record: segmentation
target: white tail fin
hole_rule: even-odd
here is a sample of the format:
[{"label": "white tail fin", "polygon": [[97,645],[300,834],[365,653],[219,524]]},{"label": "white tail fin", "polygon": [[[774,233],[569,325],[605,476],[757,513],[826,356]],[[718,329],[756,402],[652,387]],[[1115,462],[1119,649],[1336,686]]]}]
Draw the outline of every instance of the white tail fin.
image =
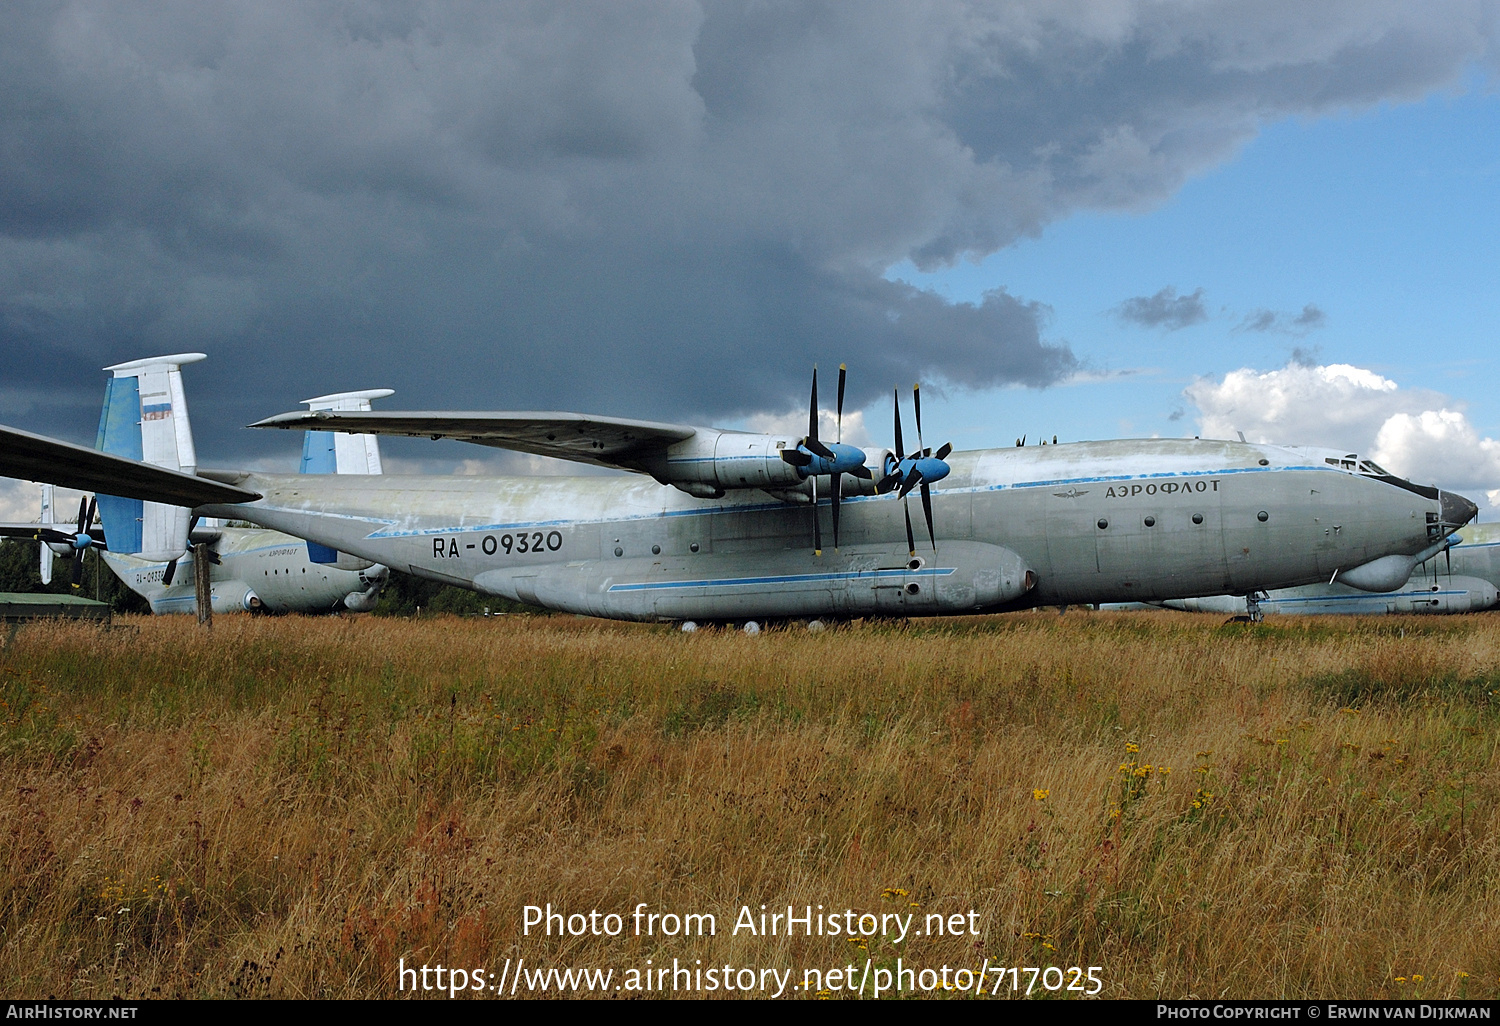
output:
[{"label": "white tail fin", "polygon": [[[150,464],[190,474],[196,473],[197,461],[180,369],[182,365],[206,359],[205,353],[185,353],[131,361],[104,368],[114,374],[114,382],[134,378],[134,390],[112,388],[106,402],[105,423],[101,423],[101,448],[118,454],[132,456]],[[138,537],[123,523],[120,530],[134,543],[120,548],[110,544],[113,551],[135,551],[148,561],[174,561],[185,553],[188,542],[189,509],[146,501],[140,505]],[[132,419],[127,397],[132,390],[137,401]],[[118,403],[123,406],[112,415],[110,407]],[[110,524],[105,523],[106,536],[110,534]]]},{"label": "white tail fin", "polygon": [[[301,473],[324,473],[377,475],[383,473],[378,441],[376,435],[309,431],[305,433]],[[331,394],[301,401],[311,410],[348,411],[362,412],[371,410],[371,401],[395,394],[393,389],[371,389]]]}]

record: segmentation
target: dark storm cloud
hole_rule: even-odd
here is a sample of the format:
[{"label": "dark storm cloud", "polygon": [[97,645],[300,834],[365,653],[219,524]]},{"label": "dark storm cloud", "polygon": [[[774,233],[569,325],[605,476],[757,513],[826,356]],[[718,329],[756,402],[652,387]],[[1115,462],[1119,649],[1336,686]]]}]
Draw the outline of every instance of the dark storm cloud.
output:
[{"label": "dark storm cloud", "polygon": [[286,441],[230,428],[332,389],[391,385],[399,406],[568,408],[663,419],[716,419],[799,404],[812,363],[849,362],[853,403],[921,378],[972,387],[1056,382],[1077,368],[1070,351],[1044,337],[1045,306],[997,290],[977,306],[956,304],[882,277],[906,257],[925,267],[994,251],[1077,209],[1138,209],[1163,200],[1188,176],[1228,157],[1267,119],[1418,97],[1492,55],[1493,7],[1484,3],[1256,5],[844,4],[613,3],[411,4],[330,2],[318,4],[31,4],[8,10],[0,52],[0,340],[10,371],[0,393],[0,421],[90,439],[105,363],[161,352],[204,350],[188,381],[205,453],[262,452]]},{"label": "dark storm cloud", "polygon": [[1165,331],[1178,330],[1207,320],[1208,314],[1202,301],[1204,289],[1200,288],[1188,295],[1179,296],[1174,287],[1169,286],[1150,296],[1133,297],[1124,301],[1114,308],[1115,316],[1123,322],[1150,328],[1161,328]]},{"label": "dark storm cloud", "polygon": [[1302,337],[1326,324],[1326,314],[1314,304],[1306,304],[1299,314],[1274,311],[1262,308],[1251,312],[1244,317],[1234,330],[1244,332],[1273,333],[1297,337]]}]

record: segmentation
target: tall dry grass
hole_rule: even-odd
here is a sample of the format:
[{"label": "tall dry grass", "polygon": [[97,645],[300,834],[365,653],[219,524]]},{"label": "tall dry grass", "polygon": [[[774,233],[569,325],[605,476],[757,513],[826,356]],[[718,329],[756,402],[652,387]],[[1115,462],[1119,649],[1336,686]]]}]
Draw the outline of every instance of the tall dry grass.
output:
[{"label": "tall dry grass", "polygon": [[[1106,997],[1494,997],[1500,988],[1496,732],[1500,622],[1492,617],[1302,621],[1223,629],[1211,616],[1068,613],[747,635],[556,618],[398,620],[223,617],[206,634],[185,618],[139,619],[116,631],[73,624],[26,626],[0,654],[0,970],[8,996],[396,997],[398,961],[498,969],[508,956],[541,965],[643,968],[646,959],[802,970],[848,964],[1102,966]],[[978,912],[982,936],[871,939],[731,936],[740,906],[885,912]],[[522,905],[627,914],[641,901],[657,912],[716,914],[715,937],[523,937]]]}]

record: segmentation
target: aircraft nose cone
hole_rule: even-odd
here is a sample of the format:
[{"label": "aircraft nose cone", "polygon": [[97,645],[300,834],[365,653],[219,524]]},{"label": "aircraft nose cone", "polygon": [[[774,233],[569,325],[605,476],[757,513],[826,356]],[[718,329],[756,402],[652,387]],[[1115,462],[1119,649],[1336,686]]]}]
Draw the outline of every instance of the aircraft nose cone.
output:
[{"label": "aircraft nose cone", "polygon": [[1441,520],[1443,524],[1456,527],[1466,524],[1476,516],[1478,511],[1476,504],[1461,495],[1443,490],[1440,494],[1441,508]]}]

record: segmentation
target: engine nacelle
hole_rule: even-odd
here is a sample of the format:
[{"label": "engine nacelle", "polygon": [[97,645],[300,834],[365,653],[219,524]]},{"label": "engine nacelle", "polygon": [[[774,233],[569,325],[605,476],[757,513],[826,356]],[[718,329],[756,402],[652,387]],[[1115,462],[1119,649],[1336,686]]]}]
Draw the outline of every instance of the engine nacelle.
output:
[{"label": "engine nacelle", "polygon": [[803,479],[795,467],[782,460],[781,453],[784,449],[795,448],[797,440],[775,435],[701,429],[691,437],[671,446],[657,478],[701,498],[718,498],[728,489],[785,489],[797,487]]},{"label": "engine nacelle", "polygon": [[[213,581],[210,587],[210,606],[214,614],[225,614],[243,612],[261,612],[264,608],[264,603],[244,581],[235,580]],[[197,613],[196,601],[191,602],[185,610],[173,600],[163,596],[163,601],[153,603],[153,612],[158,614],[179,613]]]},{"label": "engine nacelle", "polygon": [[343,604],[349,611],[359,613],[369,612],[376,608],[379,600],[379,589],[371,589],[363,592],[351,592],[343,597]]},{"label": "engine nacelle", "polygon": [[380,592],[389,578],[389,569],[381,564],[371,564],[368,568],[360,572],[359,579],[366,587],[364,591],[349,592],[342,600],[345,607],[353,612],[371,612],[378,604]]},{"label": "engine nacelle", "polygon": [[[669,447],[665,463],[650,468],[656,478],[699,498],[718,498],[733,489],[760,489],[779,495],[810,494],[806,472],[781,458],[783,450],[796,450],[799,440],[781,435],[699,429],[695,435]],[[841,476],[841,494],[874,494],[875,479],[887,461],[888,449],[864,449],[865,465],[873,471],[869,481],[847,473]],[[824,495],[827,481],[818,490]]]}]

